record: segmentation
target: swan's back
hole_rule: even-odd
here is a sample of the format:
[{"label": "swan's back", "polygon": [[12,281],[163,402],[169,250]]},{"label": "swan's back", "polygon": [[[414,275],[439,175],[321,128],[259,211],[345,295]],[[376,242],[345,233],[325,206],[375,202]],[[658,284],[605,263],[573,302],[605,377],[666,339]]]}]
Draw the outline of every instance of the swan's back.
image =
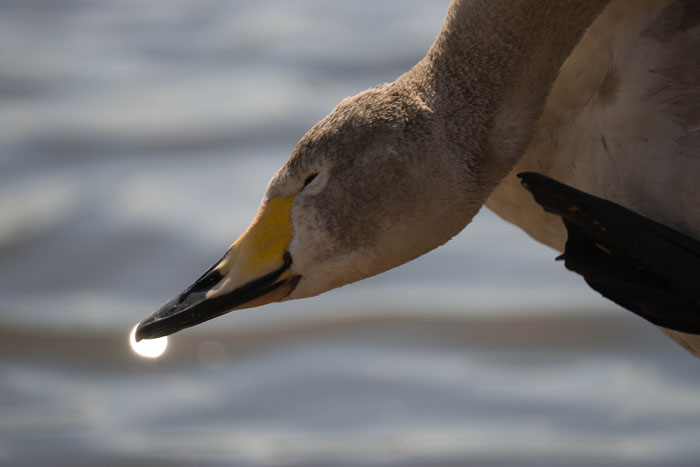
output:
[{"label": "swan's back", "polygon": [[[700,1],[614,0],[591,26],[565,63],[550,93],[531,142],[524,156],[488,200],[487,206],[506,219],[518,225],[536,239],[562,251],[567,233],[559,218],[545,213],[521,188],[514,174],[526,171],[539,172],[589,193],[613,201],[692,237],[700,239],[700,60]],[[676,332],[674,338],[696,353],[700,353],[700,336],[686,337]]]}]

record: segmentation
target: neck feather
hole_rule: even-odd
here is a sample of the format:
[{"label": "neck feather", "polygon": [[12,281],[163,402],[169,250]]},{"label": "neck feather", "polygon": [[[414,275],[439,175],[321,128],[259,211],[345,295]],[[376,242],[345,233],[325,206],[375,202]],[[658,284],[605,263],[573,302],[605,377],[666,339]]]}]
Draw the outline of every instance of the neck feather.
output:
[{"label": "neck feather", "polygon": [[550,0],[539,2],[528,0],[453,0],[441,31],[425,58],[399,80],[417,91],[433,110],[441,123],[446,149],[464,160],[475,190],[483,193],[484,198],[509,171],[524,151],[549,91],[561,66],[588,27],[610,0]]}]

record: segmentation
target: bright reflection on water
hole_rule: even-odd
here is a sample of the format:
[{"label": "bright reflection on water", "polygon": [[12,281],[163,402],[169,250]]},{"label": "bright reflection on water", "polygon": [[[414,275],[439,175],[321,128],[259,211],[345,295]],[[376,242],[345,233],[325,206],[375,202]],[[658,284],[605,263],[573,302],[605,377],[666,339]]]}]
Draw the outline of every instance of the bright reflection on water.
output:
[{"label": "bright reflection on water", "polygon": [[154,339],[144,339],[138,342],[135,340],[135,334],[138,323],[131,331],[129,339],[132,350],[140,356],[150,358],[156,358],[162,355],[165,351],[167,347],[167,337],[163,337]]}]

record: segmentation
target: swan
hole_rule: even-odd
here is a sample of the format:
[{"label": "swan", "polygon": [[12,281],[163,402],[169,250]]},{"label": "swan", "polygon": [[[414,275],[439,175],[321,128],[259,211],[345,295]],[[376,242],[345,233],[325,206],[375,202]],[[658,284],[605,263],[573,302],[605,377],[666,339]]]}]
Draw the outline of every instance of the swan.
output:
[{"label": "swan", "polygon": [[[423,59],[399,78],[345,99],[302,137],[287,163],[272,177],[256,217],[223,257],[182,293],[138,324],[137,339],[161,337],[237,309],[308,297],[386,271],[439,247],[463,229],[484,205],[540,242],[561,252],[568,268],[584,276],[591,287],[652,322],[691,353],[700,356],[700,137],[700,2],[693,0],[452,0],[438,36]],[[672,250],[656,249],[662,243]]]}]

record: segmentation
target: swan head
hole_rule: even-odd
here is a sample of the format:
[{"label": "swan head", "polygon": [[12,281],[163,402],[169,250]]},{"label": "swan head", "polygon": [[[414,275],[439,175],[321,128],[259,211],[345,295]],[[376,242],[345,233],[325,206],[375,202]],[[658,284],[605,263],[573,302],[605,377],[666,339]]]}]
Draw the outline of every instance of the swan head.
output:
[{"label": "swan head", "polygon": [[465,177],[470,168],[451,151],[443,137],[443,130],[430,107],[414,92],[409,92],[395,83],[379,86],[344,100],[325,118],[316,124],[299,142],[288,161],[271,179],[256,217],[248,229],[236,240],[223,257],[187,290],[139,324],[136,339],[160,337],[231,311],[278,301],[308,297],[382,272],[404,263],[441,245],[461,230],[476,212],[481,202],[471,202]]}]

